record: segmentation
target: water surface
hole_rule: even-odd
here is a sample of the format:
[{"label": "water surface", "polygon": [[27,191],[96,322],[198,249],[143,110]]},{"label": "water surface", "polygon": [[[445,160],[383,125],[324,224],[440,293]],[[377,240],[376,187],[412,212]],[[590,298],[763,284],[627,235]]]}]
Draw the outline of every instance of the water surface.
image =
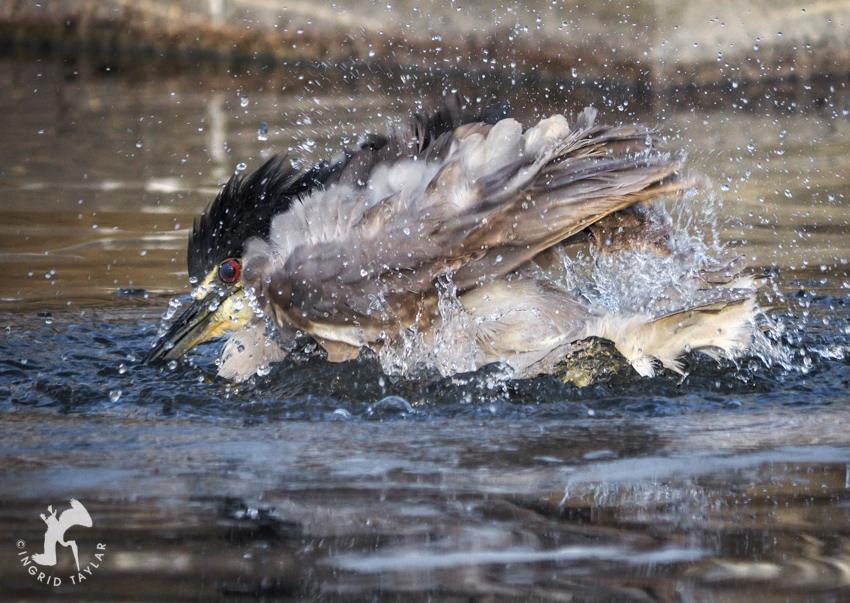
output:
[{"label": "water surface", "polygon": [[[0,109],[0,252],[6,277],[0,281],[0,515],[7,545],[0,548],[0,574],[5,591],[18,599],[265,600],[407,600],[747,601],[839,601],[850,597],[850,458],[847,259],[850,96],[842,82],[769,94],[741,88],[666,97],[548,80],[519,86],[507,78],[303,68],[267,73],[171,73],[53,61],[2,61]],[[656,123],[671,152],[686,152],[692,170],[706,181],[695,211],[706,212],[705,232],[746,256],[754,271],[773,275],[762,300],[774,322],[772,338],[787,351],[786,362],[767,364],[757,357],[721,364],[692,355],[687,379],[665,376],[629,385],[579,388],[548,378],[513,382],[496,368],[436,381],[406,381],[384,376],[372,357],[337,366],[306,358],[280,364],[268,376],[236,387],[215,379],[216,344],[204,345],[173,369],[140,365],[171,296],[188,294],[184,247],[192,220],[241,162],[251,170],[276,152],[315,161],[416,108],[434,107],[433,96],[476,79],[482,91],[503,93],[526,122],[556,110],[573,113],[592,103],[606,120]],[[55,587],[39,584],[21,567],[16,540],[35,553],[44,533],[40,515],[49,503],[64,511],[71,496],[87,505],[95,526],[74,532],[85,564],[100,542],[109,552],[90,580]],[[57,576],[70,575],[74,559],[61,547]],[[263,121],[269,126],[266,141],[257,136]]]}]

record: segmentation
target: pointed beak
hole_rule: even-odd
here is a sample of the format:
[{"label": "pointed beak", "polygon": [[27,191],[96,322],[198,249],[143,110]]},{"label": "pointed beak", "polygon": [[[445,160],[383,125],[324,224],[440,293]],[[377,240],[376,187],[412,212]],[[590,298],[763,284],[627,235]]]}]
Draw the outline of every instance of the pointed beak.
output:
[{"label": "pointed beak", "polygon": [[209,339],[223,335],[227,332],[241,327],[248,322],[251,312],[243,302],[241,285],[228,290],[223,297],[218,290],[213,289],[201,297],[196,297],[191,304],[172,324],[166,333],[157,341],[144,360],[145,364],[161,360],[171,360],[180,358],[195,346]]}]

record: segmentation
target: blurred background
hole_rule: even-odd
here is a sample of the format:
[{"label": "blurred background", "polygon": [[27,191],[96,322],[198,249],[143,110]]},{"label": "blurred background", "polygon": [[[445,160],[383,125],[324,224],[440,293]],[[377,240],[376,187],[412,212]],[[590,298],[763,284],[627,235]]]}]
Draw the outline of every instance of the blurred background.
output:
[{"label": "blurred background", "polygon": [[87,53],[115,59],[162,58],[170,62],[203,60],[272,65],[301,60],[332,63],[351,62],[375,65],[565,75],[576,71],[578,77],[659,88],[721,85],[729,81],[781,80],[787,83],[847,74],[850,69],[848,47],[850,3],[845,0],[802,2],[798,0],[717,0],[713,2],[662,0],[591,0],[586,2],[529,0],[524,2],[402,0],[339,2],[252,0],[54,0],[48,2],[5,0],[0,7],[0,42],[6,52]]}]

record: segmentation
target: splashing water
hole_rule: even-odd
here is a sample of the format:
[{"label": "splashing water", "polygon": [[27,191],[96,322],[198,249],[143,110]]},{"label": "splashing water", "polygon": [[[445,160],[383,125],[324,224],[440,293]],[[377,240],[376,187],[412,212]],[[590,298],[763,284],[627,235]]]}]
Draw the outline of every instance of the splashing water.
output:
[{"label": "splashing water", "polygon": [[[458,297],[458,291],[449,274],[437,287],[438,295],[437,307],[442,321],[432,336],[428,337],[415,326],[399,331],[397,340],[381,349],[378,356],[383,370],[389,375],[411,377],[427,376],[436,372],[445,377],[453,374],[474,371],[478,366],[477,328],[470,313]],[[381,302],[381,308],[388,308],[388,304]],[[421,311],[416,323],[422,318]]]},{"label": "splashing water", "polygon": [[[547,281],[569,292],[591,311],[626,317],[642,315],[654,320],[688,308],[707,306],[723,300],[730,290],[753,288],[754,277],[746,275],[735,277],[741,259],[720,241],[718,233],[723,220],[719,202],[712,198],[702,199],[689,192],[667,206],[660,202],[645,210],[649,219],[647,228],[661,225],[668,231],[664,238],[667,253],[641,246],[613,251],[567,243],[554,249],[557,260],[545,268],[531,266],[527,270],[534,278]],[[481,366],[482,353],[480,337],[488,322],[497,322],[505,316],[474,316],[466,307],[449,275],[438,287],[438,309],[442,322],[436,329],[424,334],[414,326],[399,333],[397,339],[380,350],[379,359],[386,374],[410,377],[436,372],[443,376],[472,371]],[[777,363],[788,371],[795,367],[790,354],[781,341],[780,326],[759,310],[753,325],[753,339],[747,354],[759,359],[767,368]],[[719,286],[710,284],[713,276],[731,281]]]},{"label": "splashing water", "polygon": [[450,277],[438,287],[439,295],[438,308],[443,321],[434,339],[433,351],[440,374],[446,376],[457,373],[473,371],[477,368],[478,347],[477,342],[477,327],[469,312],[458,298],[458,290]]}]

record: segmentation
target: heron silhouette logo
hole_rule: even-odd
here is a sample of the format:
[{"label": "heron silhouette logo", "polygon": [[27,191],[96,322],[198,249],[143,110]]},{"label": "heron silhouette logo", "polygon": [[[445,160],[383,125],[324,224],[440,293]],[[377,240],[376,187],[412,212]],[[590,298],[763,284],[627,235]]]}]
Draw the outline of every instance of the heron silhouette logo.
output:
[{"label": "heron silhouette logo", "polygon": [[44,553],[31,555],[34,562],[44,566],[55,566],[57,561],[56,548],[57,544],[72,548],[78,571],[80,570],[78,547],[74,540],[65,541],[64,536],[67,530],[73,526],[93,527],[92,519],[85,507],[75,499],[70,499],[71,509],[62,512],[57,519],[57,515],[51,505],[47,506],[50,516],[40,515],[47,525],[44,541]]},{"label": "heron silhouette logo", "polygon": [[[94,525],[88,510],[77,499],[70,499],[71,508],[57,515],[58,510],[54,510],[52,505],[47,506],[48,516],[43,513],[40,516],[47,526],[44,538],[43,546],[44,552],[29,555],[26,550],[19,552],[19,556],[23,565],[30,575],[34,576],[40,582],[57,586],[61,585],[63,579],[59,576],[49,575],[43,571],[39,571],[35,564],[44,567],[52,567],[57,565],[57,545],[70,548],[73,553],[77,570],[76,574],[72,574],[68,577],[73,584],[78,584],[93,574],[93,570],[98,568],[105,554],[105,545],[98,543],[97,548],[97,554],[94,555],[95,561],[89,562],[85,567],[81,568],[79,551],[76,541],[71,539],[66,540],[66,532],[76,526],[90,528]],[[16,543],[19,549],[25,549],[26,541],[20,540]]]}]

